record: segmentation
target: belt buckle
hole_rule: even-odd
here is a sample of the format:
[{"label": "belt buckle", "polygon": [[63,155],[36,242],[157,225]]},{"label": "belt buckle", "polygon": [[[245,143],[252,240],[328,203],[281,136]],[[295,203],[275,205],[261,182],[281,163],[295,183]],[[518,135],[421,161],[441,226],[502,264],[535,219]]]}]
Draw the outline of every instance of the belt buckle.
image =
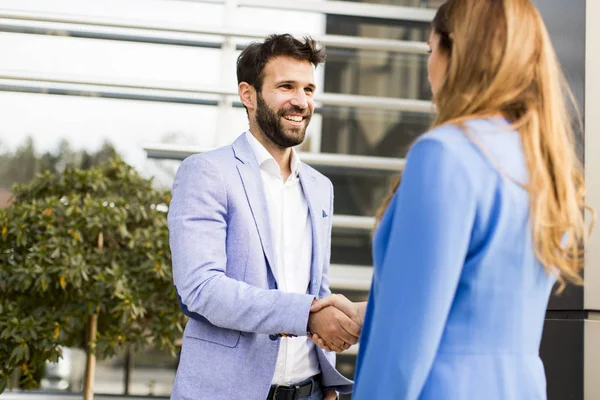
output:
[{"label": "belt buckle", "polygon": [[279,389],[283,387],[288,387],[285,385],[277,385],[275,388],[272,399],[275,400],[277,400],[278,394]]},{"label": "belt buckle", "polygon": [[[301,386],[295,385],[277,385],[275,388],[273,395],[272,400],[277,400],[278,396],[278,392],[280,388],[292,389],[293,387],[294,391],[294,398],[295,398],[297,394],[300,387]],[[312,381],[311,383],[311,394],[312,392]]]}]

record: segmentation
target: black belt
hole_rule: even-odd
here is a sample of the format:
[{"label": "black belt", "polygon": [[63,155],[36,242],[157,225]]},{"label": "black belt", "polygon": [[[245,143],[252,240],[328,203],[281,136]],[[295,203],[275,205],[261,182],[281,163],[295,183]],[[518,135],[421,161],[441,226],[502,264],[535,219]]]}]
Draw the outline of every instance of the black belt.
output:
[{"label": "black belt", "polygon": [[267,400],[296,400],[308,397],[313,393],[321,390],[321,375],[319,374],[295,385],[272,385],[268,395]]}]

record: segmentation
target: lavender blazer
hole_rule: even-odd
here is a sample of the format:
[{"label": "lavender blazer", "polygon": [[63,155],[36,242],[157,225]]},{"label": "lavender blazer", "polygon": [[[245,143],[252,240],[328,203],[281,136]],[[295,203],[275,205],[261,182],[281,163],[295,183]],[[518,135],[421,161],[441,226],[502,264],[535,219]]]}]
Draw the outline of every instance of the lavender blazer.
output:
[{"label": "lavender blazer", "polygon": [[[331,218],[333,214],[333,187],[328,179],[303,163],[299,175],[311,216],[313,239],[313,248],[309,294],[288,293],[278,290],[274,272],[276,265],[266,200],[258,164],[244,134],[231,145],[209,152],[188,157],[179,167],[173,186],[173,196],[168,217],[174,281],[182,310],[190,319],[185,329],[181,356],[171,398],[179,400],[204,399],[216,400],[249,399],[264,400],[267,396],[274,372],[280,343],[278,332],[305,336],[310,306],[313,298],[330,294],[328,275],[331,238]],[[325,386],[346,393],[352,391],[352,382],[341,375],[335,368],[335,355],[316,348]]]}]

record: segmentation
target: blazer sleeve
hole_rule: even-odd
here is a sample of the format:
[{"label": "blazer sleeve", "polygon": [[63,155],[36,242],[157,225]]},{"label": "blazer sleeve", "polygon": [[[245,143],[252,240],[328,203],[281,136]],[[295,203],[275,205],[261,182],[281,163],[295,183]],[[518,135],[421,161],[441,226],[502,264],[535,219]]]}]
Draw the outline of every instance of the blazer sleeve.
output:
[{"label": "blazer sleeve", "polygon": [[218,167],[202,156],[192,156],[183,161],[178,170],[173,185],[173,194],[168,217],[174,282],[181,306],[185,313],[193,318],[199,315],[218,327],[248,332],[270,334],[283,333],[297,335],[306,335],[309,310],[314,296],[259,288],[226,276],[227,255],[226,250],[228,210],[226,187]]},{"label": "blazer sleeve", "polygon": [[410,151],[400,187],[392,204],[391,225],[380,265],[376,265],[370,306],[367,312],[367,321],[370,325],[367,344],[358,373],[354,399],[394,399],[415,400],[419,398],[434,361],[457,288],[468,249],[476,211],[476,195],[466,170],[457,155],[443,143],[435,139],[425,138],[417,142]]}]

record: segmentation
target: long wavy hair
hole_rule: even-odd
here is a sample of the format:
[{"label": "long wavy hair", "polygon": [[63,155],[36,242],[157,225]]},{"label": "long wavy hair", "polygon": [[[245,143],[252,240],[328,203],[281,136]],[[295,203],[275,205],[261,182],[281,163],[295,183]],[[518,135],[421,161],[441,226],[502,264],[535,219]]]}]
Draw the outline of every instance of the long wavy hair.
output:
[{"label": "long wavy hair", "polygon": [[[549,271],[557,275],[561,291],[567,282],[582,284],[580,272],[584,267],[583,246],[591,229],[586,228],[584,209],[590,210],[594,221],[594,211],[584,202],[585,188],[582,166],[576,154],[573,125],[565,100],[570,99],[578,117],[577,105],[562,73],[545,25],[539,13],[530,0],[448,0],[438,9],[431,27],[440,37],[440,47],[450,57],[444,82],[434,96],[437,114],[431,127],[453,124],[466,128],[464,122],[470,119],[504,115],[520,134],[530,180],[522,186],[529,192],[534,243],[536,256]],[[377,214],[377,220],[381,218],[399,184],[398,178],[393,185],[391,195],[385,199]],[[579,129],[583,125],[579,116]]]}]

